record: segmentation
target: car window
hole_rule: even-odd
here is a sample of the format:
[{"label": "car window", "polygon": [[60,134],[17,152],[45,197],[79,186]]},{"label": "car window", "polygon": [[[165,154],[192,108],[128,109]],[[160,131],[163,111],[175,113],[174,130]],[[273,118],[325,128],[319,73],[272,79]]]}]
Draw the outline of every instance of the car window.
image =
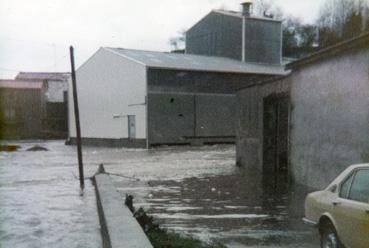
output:
[{"label": "car window", "polygon": [[352,183],[354,173],[351,173],[351,175],[345,179],[341,185],[339,195],[340,198],[348,198],[348,194]]},{"label": "car window", "polygon": [[355,175],[354,180],[353,180],[349,195],[349,199],[357,201],[362,202],[368,203],[369,199],[369,170],[365,169],[366,170],[358,170]]}]

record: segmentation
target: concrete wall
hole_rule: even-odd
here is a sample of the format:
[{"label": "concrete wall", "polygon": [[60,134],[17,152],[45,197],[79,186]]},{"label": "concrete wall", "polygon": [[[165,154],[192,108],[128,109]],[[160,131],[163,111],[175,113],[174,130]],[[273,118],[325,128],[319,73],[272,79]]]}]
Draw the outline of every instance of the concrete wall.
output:
[{"label": "concrete wall", "polygon": [[263,85],[245,89],[238,92],[237,100],[239,107],[237,115],[237,163],[248,168],[255,168],[261,172],[263,160],[262,154],[263,148],[263,99],[272,94],[290,93],[291,103],[289,144],[290,144],[290,170],[292,178],[296,183],[305,185],[316,189],[325,187],[343,170],[349,165],[357,163],[368,162],[369,156],[369,48],[342,53],[338,56],[326,58],[296,70],[286,79]]},{"label": "concrete wall", "polygon": [[238,165],[244,166],[250,169],[255,169],[261,172],[263,167],[263,124],[263,101],[267,96],[289,94],[291,82],[289,77],[282,80],[258,86],[250,87],[239,91],[237,95],[237,106],[241,106],[237,109],[236,124],[236,160]]},{"label": "concrete wall", "polygon": [[[146,139],[146,107],[145,103],[146,91],[146,70],[145,66],[131,61],[123,57],[113,53],[101,47],[94,55],[76,71],[79,102],[82,138],[119,139],[128,138],[128,124],[127,115],[136,115],[136,139]],[[72,90],[69,90],[69,137],[75,137],[75,126]],[[118,118],[114,118],[114,116],[122,116]],[[72,89],[71,82],[69,88]]]},{"label": "concrete wall", "polygon": [[306,66],[299,70],[295,71],[291,79],[293,82],[291,90],[291,97],[293,110],[291,116],[292,127],[291,132],[291,164],[296,182],[320,188],[328,185],[330,181],[349,165],[355,163],[368,162],[369,142],[369,48],[349,52]]},{"label": "concrete wall", "polygon": [[150,242],[144,231],[133,215],[133,214],[124,203],[123,198],[118,191],[109,175],[105,174],[98,174],[93,177],[95,185],[98,211],[102,232],[103,248],[121,248],[125,247],[136,248],[151,248],[153,247]]}]

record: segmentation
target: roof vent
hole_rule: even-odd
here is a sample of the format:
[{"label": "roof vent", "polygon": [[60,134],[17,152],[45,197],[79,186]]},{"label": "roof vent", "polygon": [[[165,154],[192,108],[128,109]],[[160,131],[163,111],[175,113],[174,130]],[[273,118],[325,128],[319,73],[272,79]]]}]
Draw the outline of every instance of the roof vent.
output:
[{"label": "roof vent", "polygon": [[248,0],[244,1],[242,4],[241,2],[242,8],[242,14],[243,16],[247,16],[247,17],[251,15],[251,12],[252,0]]}]

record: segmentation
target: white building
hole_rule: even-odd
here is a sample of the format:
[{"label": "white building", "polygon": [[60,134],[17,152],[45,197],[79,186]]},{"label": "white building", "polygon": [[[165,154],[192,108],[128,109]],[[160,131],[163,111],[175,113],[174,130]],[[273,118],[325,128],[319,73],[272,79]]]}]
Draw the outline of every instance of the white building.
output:
[{"label": "white building", "polygon": [[[251,81],[277,75],[285,75],[283,67],[278,65],[267,65],[243,62],[234,59],[208,56],[145,51],[102,47],[76,71],[82,137],[84,145],[147,147],[162,144],[177,144],[235,142],[235,91]],[[70,90],[69,95],[69,143],[75,143],[75,129],[72,93]]]}]

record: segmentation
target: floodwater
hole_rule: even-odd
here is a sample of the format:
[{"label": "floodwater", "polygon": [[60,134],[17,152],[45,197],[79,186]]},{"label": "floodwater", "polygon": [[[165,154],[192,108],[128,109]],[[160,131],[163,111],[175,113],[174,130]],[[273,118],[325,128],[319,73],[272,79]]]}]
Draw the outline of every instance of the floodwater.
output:
[{"label": "floodwater", "polygon": [[[47,247],[74,248],[86,247],[97,248],[102,247],[100,228],[97,212],[94,188],[90,180],[86,181],[86,187],[83,196],[80,195],[79,182],[75,177],[76,171],[76,155],[74,147],[65,147],[62,141],[51,142],[11,142],[21,146],[20,151],[9,153],[0,151],[0,247],[33,248]],[[36,144],[46,147],[50,151],[28,152],[24,150]],[[91,174],[96,171],[96,167],[86,166],[87,174]]]},{"label": "floodwater", "polygon": [[[135,208],[143,207],[164,227],[182,234],[193,235],[207,242],[218,241],[230,247],[296,247],[309,248],[318,247],[318,237],[316,232],[302,224],[304,189],[290,188],[282,184],[277,184],[270,180],[262,180],[258,174],[248,172],[235,166],[235,148],[232,144],[200,147],[162,147],[154,150],[86,147],[83,152],[86,178],[93,175],[100,163],[104,164],[122,195],[122,202],[126,193],[134,195]],[[14,153],[0,153],[0,247],[101,247],[100,228],[98,221],[94,190],[90,180],[86,181],[86,190],[83,198],[79,194],[75,147],[65,146],[62,141],[37,143],[48,148],[49,152],[29,152],[23,151],[35,143],[20,143],[22,150]]]},{"label": "floodwater", "polygon": [[[257,173],[248,172],[244,169],[235,166],[235,146],[229,145],[200,147],[165,147],[150,151],[136,150],[131,150],[122,161],[117,162],[112,154],[111,159],[104,162],[107,171],[116,174],[112,176],[123,196],[128,193],[134,195],[136,208],[142,207],[158,221],[162,227],[184,234],[195,236],[207,242],[220,242],[230,247],[295,247],[308,248],[319,247],[317,231],[304,225],[301,220],[303,216],[303,204],[307,189],[292,187],[282,183],[277,183],[272,179],[263,178]],[[141,181],[131,180],[116,175],[134,177]]]}]

